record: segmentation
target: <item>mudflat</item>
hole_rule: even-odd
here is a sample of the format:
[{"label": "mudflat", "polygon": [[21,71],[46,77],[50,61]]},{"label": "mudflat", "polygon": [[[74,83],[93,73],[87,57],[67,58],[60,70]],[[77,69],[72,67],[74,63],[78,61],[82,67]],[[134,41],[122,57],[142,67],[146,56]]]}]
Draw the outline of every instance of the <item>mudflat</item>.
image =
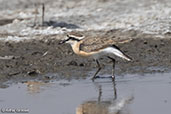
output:
[{"label": "mudflat", "polygon": [[[41,35],[31,40],[25,40],[17,42],[13,41],[0,41],[0,48],[0,80],[3,81],[11,79],[18,80],[27,79],[31,78],[45,80],[52,76],[46,77],[46,74],[55,73],[59,74],[54,77],[60,79],[62,78],[66,78],[70,79],[75,78],[83,78],[89,76],[89,72],[96,70],[96,65],[93,59],[80,57],[74,54],[70,46],[66,44],[62,45],[58,45],[59,41],[65,38],[66,34],[60,35],[51,35],[43,36]],[[87,36],[86,37],[82,45],[82,50],[89,51],[102,46],[107,42],[110,44],[114,44],[116,45],[133,59],[133,61],[129,62],[116,58],[117,61],[116,66],[116,75],[120,75],[128,73],[134,74],[139,73],[148,73],[163,72],[168,71],[171,67],[171,43],[170,36],[166,34],[165,38],[161,38],[157,36],[153,35],[140,33],[136,31],[130,31],[124,32],[120,30],[113,29],[108,31],[91,31],[77,32],[84,35]],[[105,69],[101,73],[106,73],[111,71],[111,61],[106,60],[102,59],[100,62]],[[120,43],[120,42],[130,39],[128,42]]]}]

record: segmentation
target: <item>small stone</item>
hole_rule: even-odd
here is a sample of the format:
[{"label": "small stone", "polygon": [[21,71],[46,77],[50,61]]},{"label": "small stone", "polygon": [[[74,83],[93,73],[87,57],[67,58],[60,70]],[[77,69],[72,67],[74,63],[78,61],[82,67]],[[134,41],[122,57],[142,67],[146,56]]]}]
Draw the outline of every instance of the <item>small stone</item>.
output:
[{"label": "small stone", "polygon": [[144,44],[147,44],[147,41],[144,41]]},{"label": "small stone", "polygon": [[153,47],[157,48],[159,46],[156,45]]},{"label": "small stone", "polygon": [[68,63],[69,67],[70,65],[74,66],[78,66],[77,62],[76,61],[72,61]]},{"label": "small stone", "polygon": [[84,63],[80,63],[79,66],[81,66],[81,67],[86,65],[82,64]]},{"label": "small stone", "polygon": [[40,73],[40,71],[36,70],[31,70],[33,71],[28,71],[27,74],[31,76],[34,76]]}]

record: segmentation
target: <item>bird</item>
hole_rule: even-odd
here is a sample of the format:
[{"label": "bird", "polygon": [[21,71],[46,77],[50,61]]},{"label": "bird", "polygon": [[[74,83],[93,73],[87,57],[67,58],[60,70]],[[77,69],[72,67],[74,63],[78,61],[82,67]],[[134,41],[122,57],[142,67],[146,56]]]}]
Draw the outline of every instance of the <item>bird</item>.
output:
[{"label": "bird", "polygon": [[100,71],[102,69],[99,61],[101,57],[102,58],[106,58],[106,57],[111,60],[112,60],[113,63],[112,68],[113,66],[112,71],[112,80],[115,81],[115,77],[114,73],[115,69],[115,56],[119,57],[127,61],[131,61],[132,59],[132,58],[125,54],[120,48],[113,44],[114,45],[108,45],[104,47],[100,48],[90,52],[87,52],[80,49],[80,45],[83,43],[83,39],[86,37],[84,35],[76,34],[67,34],[67,38],[65,39],[60,41],[59,44],[63,44],[65,43],[70,44],[74,53],[80,56],[86,57],[90,57],[94,59],[97,64],[98,68],[94,75],[93,74],[92,80],[96,79],[97,77],[97,75]]}]

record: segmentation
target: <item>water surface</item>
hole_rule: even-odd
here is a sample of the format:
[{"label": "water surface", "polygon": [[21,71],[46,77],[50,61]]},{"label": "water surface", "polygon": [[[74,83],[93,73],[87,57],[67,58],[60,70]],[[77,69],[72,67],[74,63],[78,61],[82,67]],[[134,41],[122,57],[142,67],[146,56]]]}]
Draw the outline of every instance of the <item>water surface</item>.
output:
[{"label": "water surface", "polygon": [[95,113],[94,114],[101,112],[101,114],[106,114],[104,113],[113,114],[118,112],[118,111],[122,114],[162,114],[162,113],[166,114],[170,114],[171,112],[170,108],[171,104],[171,78],[170,73],[161,73],[163,74],[157,73],[159,74],[133,75],[117,76],[116,81],[116,85],[109,79],[98,79],[93,82],[89,79],[84,79],[67,81],[67,80],[54,81],[49,83],[30,81],[26,83],[22,83],[14,84],[9,87],[4,89],[0,89],[0,106],[1,110],[8,109],[6,108],[13,109],[27,109],[29,114],[45,114],[49,113],[54,114],[82,114],[83,111],[89,114]]}]

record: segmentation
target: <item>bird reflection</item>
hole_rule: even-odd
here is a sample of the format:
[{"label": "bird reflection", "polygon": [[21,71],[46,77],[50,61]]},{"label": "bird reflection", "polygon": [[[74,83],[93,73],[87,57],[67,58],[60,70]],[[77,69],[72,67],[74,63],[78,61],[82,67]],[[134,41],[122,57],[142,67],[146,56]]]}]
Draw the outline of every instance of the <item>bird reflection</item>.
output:
[{"label": "bird reflection", "polygon": [[[99,85],[99,83],[94,82],[95,86],[97,86],[99,90],[98,101],[99,102],[101,102],[102,90],[102,85]],[[113,100],[116,100],[117,98],[117,94],[116,85],[114,81],[112,81],[113,93]]]},{"label": "bird reflection", "polygon": [[101,83],[95,83],[94,81],[95,86],[98,87],[98,96],[97,100],[91,101],[87,101],[80,105],[76,108],[76,114],[122,114],[122,110],[126,103],[127,105],[128,101],[131,101],[132,99],[133,98],[122,99],[118,100],[117,97],[117,91],[115,82],[113,81],[112,85],[113,89],[113,98],[111,99],[106,100],[102,100],[102,93],[103,95],[102,85],[99,84]]},{"label": "bird reflection", "polygon": [[49,84],[44,82],[38,81],[28,81],[24,83],[27,85],[27,90],[30,94],[34,94],[39,93],[43,90],[43,88],[49,85]]}]

